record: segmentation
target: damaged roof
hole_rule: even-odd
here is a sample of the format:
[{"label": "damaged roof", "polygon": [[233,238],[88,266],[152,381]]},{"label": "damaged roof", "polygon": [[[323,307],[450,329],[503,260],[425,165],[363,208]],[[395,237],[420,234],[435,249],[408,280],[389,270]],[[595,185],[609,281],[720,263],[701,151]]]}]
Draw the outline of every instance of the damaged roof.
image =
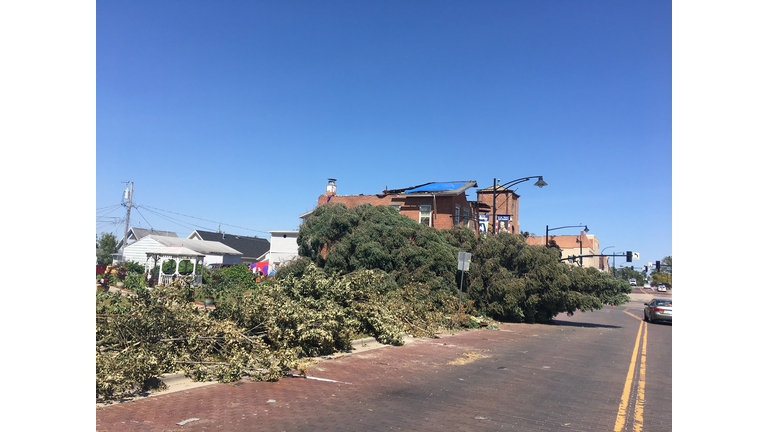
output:
[{"label": "damaged roof", "polygon": [[392,194],[405,196],[420,195],[458,195],[473,187],[477,187],[476,181],[452,181],[450,182],[432,182],[416,186],[401,189],[385,190],[383,194]]}]

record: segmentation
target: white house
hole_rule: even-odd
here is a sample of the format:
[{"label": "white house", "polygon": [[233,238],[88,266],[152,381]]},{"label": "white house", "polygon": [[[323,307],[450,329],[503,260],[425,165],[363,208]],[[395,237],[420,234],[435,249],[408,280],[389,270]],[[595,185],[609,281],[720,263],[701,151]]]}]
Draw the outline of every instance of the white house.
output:
[{"label": "white house", "polygon": [[241,253],[234,249],[219,242],[202,240],[184,239],[176,237],[172,237],[152,235],[148,235],[135,242],[125,247],[124,252],[124,257],[125,261],[133,261],[149,267],[147,252],[153,252],[160,249],[173,246],[179,246],[187,248],[195,252],[205,255],[203,261],[203,265],[215,264],[239,264]]},{"label": "white house", "polygon": [[271,235],[269,258],[269,270],[270,274],[282,265],[299,256],[297,238],[299,231],[268,231]]}]

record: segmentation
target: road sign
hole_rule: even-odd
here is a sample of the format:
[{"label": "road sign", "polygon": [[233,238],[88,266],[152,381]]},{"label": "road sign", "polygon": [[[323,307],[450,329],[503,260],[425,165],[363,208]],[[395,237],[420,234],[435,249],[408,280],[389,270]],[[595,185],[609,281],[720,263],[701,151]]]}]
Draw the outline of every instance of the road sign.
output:
[{"label": "road sign", "polygon": [[458,255],[458,270],[463,271],[468,271],[471,261],[471,253],[465,252],[459,252]]}]

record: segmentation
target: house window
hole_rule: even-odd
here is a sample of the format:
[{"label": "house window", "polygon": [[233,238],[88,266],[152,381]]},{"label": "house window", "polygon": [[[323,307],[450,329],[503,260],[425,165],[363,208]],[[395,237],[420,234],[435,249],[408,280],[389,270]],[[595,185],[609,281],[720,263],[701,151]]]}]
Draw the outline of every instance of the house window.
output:
[{"label": "house window", "polygon": [[420,205],[420,210],[419,223],[431,226],[431,205]]},{"label": "house window", "polygon": [[470,217],[470,213],[469,209],[465,208],[463,209],[464,217],[464,221],[466,222],[466,226],[470,228],[470,229],[474,229],[474,224]]},{"label": "house window", "polygon": [[460,225],[461,221],[461,206],[458,204],[456,204],[455,207],[455,211],[454,224],[455,226]]}]

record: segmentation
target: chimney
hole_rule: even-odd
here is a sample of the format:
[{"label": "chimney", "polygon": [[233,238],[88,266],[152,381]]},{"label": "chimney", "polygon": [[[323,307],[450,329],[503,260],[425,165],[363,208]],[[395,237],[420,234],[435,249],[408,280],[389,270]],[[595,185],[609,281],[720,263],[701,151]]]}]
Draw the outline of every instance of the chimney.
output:
[{"label": "chimney", "polygon": [[336,194],[336,190],[337,190],[335,182],[337,180],[333,178],[328,178],[328,183],[326,187],[326,194],[328,197],[337,195]]}]

